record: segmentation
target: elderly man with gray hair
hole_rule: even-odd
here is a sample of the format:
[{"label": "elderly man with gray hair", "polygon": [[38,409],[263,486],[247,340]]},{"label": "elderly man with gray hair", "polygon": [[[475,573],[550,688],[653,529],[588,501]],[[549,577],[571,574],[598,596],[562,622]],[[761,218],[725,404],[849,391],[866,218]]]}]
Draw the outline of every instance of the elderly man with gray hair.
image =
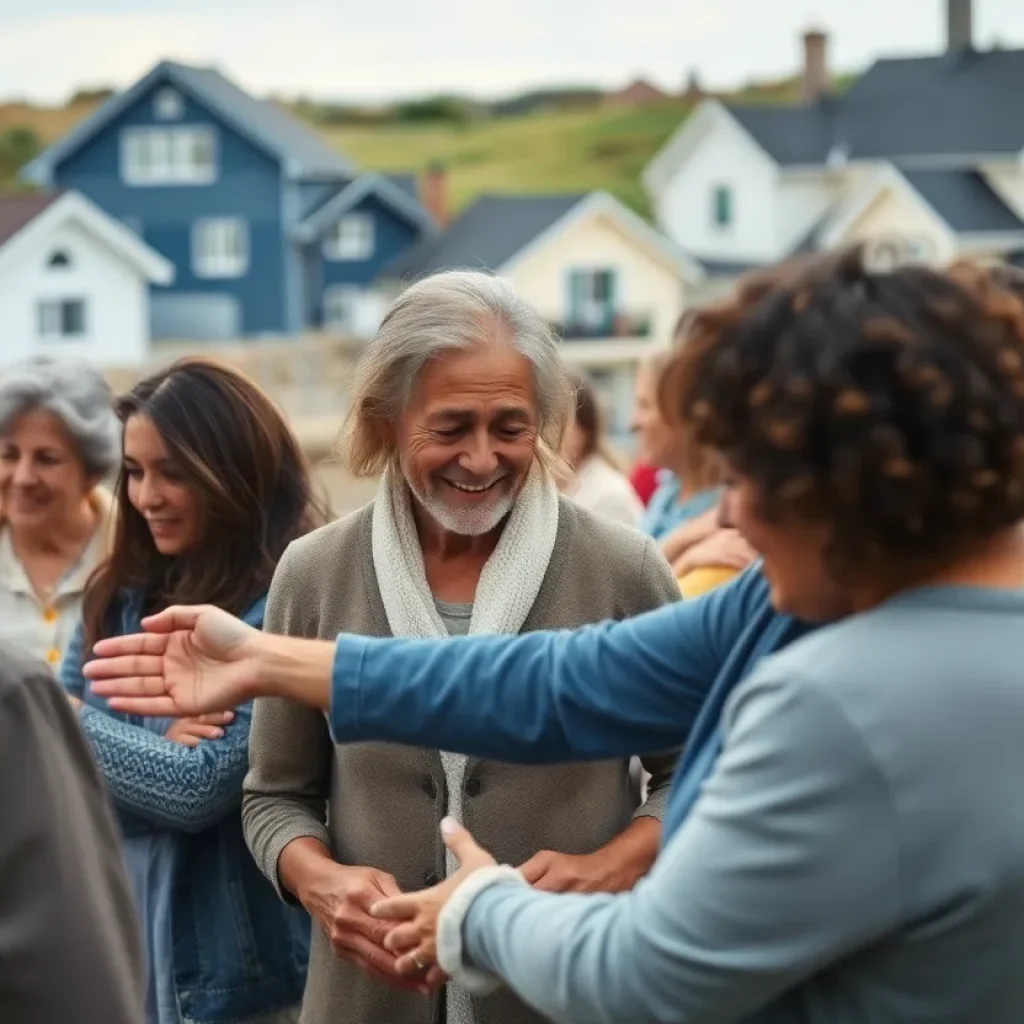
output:
[{"label": "elderly man with gray hair", "polygon": [[[422,280],[399,296],[365,353],[354,382],[345,436],[348,466],[357,476],[381,478],[373,503],[291,545],[281,561],[271,588],[264,628],[271,632],[332,640],[339,633],[419,637],[573,628],[602,620],[627,618],[678,598],[677,583],[653,542],[631,528],[593,515],[559,495],[553,473],[576,401],[571,381],[547,323],[502,280],[482,273],[450,272]],[[530,1024],[542,1019],[507,992],[478,999],[425,971],[416,980],[396,974],[394,957],[383,948],[387,925],[368,916],[369,906],[384,896],[432,885],[451,869],[437,828],[446,813],[461,819],[502,862],[519,864],[532,885],[551,891],[615,891],[631,888],[656,858],[663,801],[675,756],[646,759],[652,779],[646,801],[637,805],[627,761],[527,768],[426,750],[371,744],[334,747],[323,715],[290,702],[263,698],[255,703],[243,812],[245,835],[257,861],[285,899],[301,901],[316,921],[302,1020],[306,1024]]]},{"label": "elderly man with gray hair", "polygon": [[9,367],[0,374],[0,639],[46,662],[56,671],[77,622],[85,585],[94,568],[106,556],[111,532],[111,499],[100,483],[121,461],[121,427],[112,408],[110,389],[102,375],[88,363],[75,359],[37,358]]}]

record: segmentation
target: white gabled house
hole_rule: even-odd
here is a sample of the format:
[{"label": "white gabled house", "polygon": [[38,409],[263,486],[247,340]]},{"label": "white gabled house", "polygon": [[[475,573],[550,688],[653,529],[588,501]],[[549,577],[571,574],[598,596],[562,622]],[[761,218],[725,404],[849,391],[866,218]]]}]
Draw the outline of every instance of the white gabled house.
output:
[{"label": "white gabled house", "polygon": [[136,367],[145,363],[149,354],[149,284],[170,284],[174,275],[173,266],[124,226],[77,193],[0,195],[0,321],[3,325],[3,345],[0,349],[0,366],[33,356],[70,354],[90,360],[101,367]]},{"label": "white gabled house", "polygon": [[1024,263],[1024,128],[1019,98],[1024,90],[1024,51],[978,51],[972,46],[971,0],[946,0],[949,43],[945,53],[933,57],[880,59],[841,96],[829,92],[825,34],[811,31],[804,36],[803,102],[793,106],[733,105],[710,99],[701,104],[649,164],[643,175],[660,229],[703,264],[712,290],[729,285],[738,274],[803,252],[866,241],[892,259],[946,260],[957,254]]}]

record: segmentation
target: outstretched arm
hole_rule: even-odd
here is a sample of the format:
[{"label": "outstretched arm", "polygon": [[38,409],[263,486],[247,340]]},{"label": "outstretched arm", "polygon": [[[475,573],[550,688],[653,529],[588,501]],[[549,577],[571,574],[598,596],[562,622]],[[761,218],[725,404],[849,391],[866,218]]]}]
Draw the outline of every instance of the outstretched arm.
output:
[{"label": "outstretched arm", "polygon": [[541,632],[512,637],[458,638],[446,641],[383,640],[342,636],[337,639],[329,719],[337,742],[364,739],[427,745],[505,761],[534,762],[599,759],[661,752],[682,745],[724,661],[759,606],[763,607],[765,584],[759,575],[748,574],[702,599],[672,605],[629,620],[562,632]]},{"label": "outstretched arm", "polygon": [[682,744],[722,666],[753,620],[766,614],[766,585],[755,569],[707,596],[624,621],[567,632],[532,633],[516,637],[478,637],[428,641],[340,636],[334,644],[257,634],[217,609],[172,609],[143,623],[150,634],[102,641],[85,671],[95,693],[107,696],[118,710],[149,714],[193,714],[224,708],[255,696],[282,696],[328,710],[336,742],[373,740],[421,745],[521,763],[600,759],[663,751]]}]

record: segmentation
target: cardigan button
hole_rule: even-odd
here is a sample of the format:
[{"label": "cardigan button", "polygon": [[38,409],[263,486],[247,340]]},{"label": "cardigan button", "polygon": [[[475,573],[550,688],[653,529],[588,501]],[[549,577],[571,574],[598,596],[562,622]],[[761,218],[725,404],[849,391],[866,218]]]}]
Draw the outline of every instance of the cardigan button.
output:
[{"label": "cardigan button", "polygon": [[431,777],[427,776],[422,780],[421,787],[424,793],[431,799],[436,799],[438,792],[437,787],[434,781]]},{"label": "cardigan button", "polygon": [[428,871],[423,875],[423,880],[425,887],[430,888],[438,884],[440,880],[439,876],[434,871]]},{"label": "cardigan button", "polygon": [[475,797],[479,795],[482,789],[480,778],[472,777],[465,782],[465,794],[470,797]]}]

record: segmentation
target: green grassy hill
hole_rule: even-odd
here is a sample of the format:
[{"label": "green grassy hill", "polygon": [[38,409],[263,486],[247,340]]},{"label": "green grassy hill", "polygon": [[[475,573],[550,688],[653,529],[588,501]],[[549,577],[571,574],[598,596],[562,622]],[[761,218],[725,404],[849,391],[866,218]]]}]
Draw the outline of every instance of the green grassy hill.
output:
[{"label": "green grassy hill", "polygon": [[[437,160],[448,169],[451,207],[455,212],[481,193],[490,191],[523,192],[608,190],[644,216],[651,212],[639,177],[645,165],[690,112],[690,105],[683,100],[670,99],[644,108],[624,108],[602,103],[539,110],[519,116],[477,116],[463,121],[400,122],[397,118],[383,123],[348,126],[315,125],[329,140],[364,169],[401,172],[420,172]],[[39,147],[49,144],[94,109],[96,101],[86,98],[60,108],[37,108],[20,103],[0,104],[0,187],[14,185],[18,163],[25,159],[23,129],[29,129]],[[796,101],[798,84],[793,79],[754,85],[727,98],[739,101],[782,104]],[[836,89],[845,88],[854,76],[842,76],[835,81]]]},{"label": "green grassy hill", "polygon": [[655,106],[632,110],[601,106],[587,110],[542,112],[514,118],[492,118],[460,125],[395,125],[323,129],[332,142],[362,167],[388,171],[421,171],[434,160],[442,161],[447,170],[452,207],[457,209],[486,191],[538,192],[608,190],[645,215],[649,211],[639,176],[644,166],[689,113],[688,104],[668,100]]}]

